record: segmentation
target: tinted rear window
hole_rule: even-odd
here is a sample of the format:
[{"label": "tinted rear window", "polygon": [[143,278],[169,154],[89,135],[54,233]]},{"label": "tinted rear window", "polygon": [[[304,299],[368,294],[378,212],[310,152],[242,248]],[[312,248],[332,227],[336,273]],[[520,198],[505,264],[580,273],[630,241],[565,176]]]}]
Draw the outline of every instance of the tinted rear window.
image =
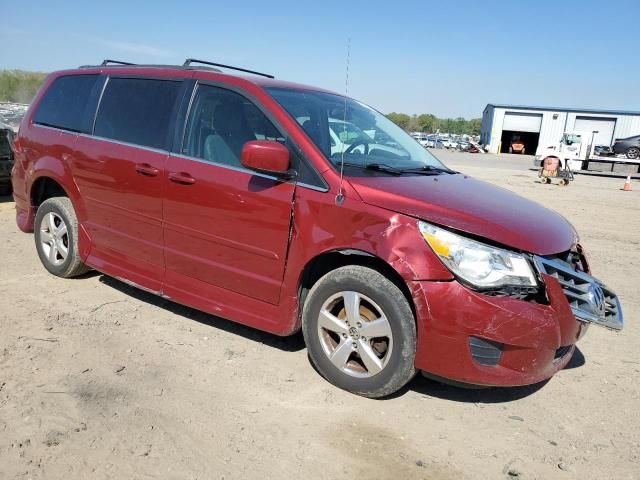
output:
[{"label": "tinted rear window", "polygon": [[97,136],[154,148],[168,149],[169,128],[181,85],[179,81],[144,79],[118,78],[110,78],[105,88],[96,119],[94,134]]},{"label": "tinted rear window", "polygon": [[55,127],[77,132],[90,132],[92,124],[95,105],[95,89],[98,79],[98,75],[75,75],[60,77],[55,80],[45,93],[35,112],[33,119],[34,123]]}]

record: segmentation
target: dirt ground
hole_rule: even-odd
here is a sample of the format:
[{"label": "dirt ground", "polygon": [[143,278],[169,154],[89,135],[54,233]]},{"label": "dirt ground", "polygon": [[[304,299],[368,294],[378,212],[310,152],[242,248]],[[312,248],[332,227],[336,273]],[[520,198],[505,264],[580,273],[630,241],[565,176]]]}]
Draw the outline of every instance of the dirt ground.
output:
[{"label": "dirt ground", "polygon": [[0,479],[142,478],[185,479],[323,478],[422,479],[625,479],[640,478],[640,332],[636,326],[640,313],[640,182],[635,182],[633,192],[622,192],[620,179],[580,177],[569,187],[539,185],[534,171],[483,168],[481,154],[448,157],[450,166],[505,187],[561,212],[577,227],[596,274],[621,295],[627,327],[619,334],[592,326],[568,367],[545,384],[513,389],[462,390],[417,377],[404,391],[390,400],[368,400],[337,390],[320,377],[310,365],[300,336],[278,338],[207,315],[136,290],[96,272],[75,280],[56,279],[41,268],[31,237],[16,230],[13,204],[7,197],[0,204]]}]

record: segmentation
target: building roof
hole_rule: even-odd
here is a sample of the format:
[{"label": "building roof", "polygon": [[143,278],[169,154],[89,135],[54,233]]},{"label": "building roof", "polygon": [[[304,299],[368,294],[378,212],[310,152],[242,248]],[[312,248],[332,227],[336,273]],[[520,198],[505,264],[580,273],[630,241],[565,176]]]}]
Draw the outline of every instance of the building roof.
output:
[{"label": "building roof", "polygon": [[490,107],[499,108],[527,110],[548,111],[571,112],[601,114],[626,115],[640,116],[640,111],[612,110],[614,109],[594,109],[570,107],[555,107],[535,106],[489,103],[485,108],[485,110]]}]

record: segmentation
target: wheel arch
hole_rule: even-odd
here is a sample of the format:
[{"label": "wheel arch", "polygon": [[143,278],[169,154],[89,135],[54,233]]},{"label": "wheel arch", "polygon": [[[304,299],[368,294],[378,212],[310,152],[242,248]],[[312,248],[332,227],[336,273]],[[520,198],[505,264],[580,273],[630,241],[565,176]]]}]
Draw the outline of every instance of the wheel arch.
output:
[{"label": "wheel arch", "polygon": [[306,300],[308,292],[319,279],[331,271],[344,266],[355,265],[371,268],[384,276],[397,286],[406,298],[416,319],[416,310],[413,297],[409,287],[403,278],[394,267],[381,258],[371,253],[357,249],[335,249],[320,253],[309,260],[305,265],[299,277],[297,293],[300,317]]},{"label": "wheel arch", "polygon": [[80,257],[84,262],[87,258],[91,248],[91,237],[82,224],[86,218],[86,212],[79,193],[74,182],[65,182],[64,177],[58,176],[54,170],[41,169],[35,177],[31,179],[30,186],[28,193],[30,202],[29,213],[30,230],[33,231],[35,218],[38,207],[45,201],[50,198],[60,196],[68,198],[73,208],[78,221],[78,245]]},{"label": "wheel arch", "polygon": [[69,195],[67,191],[60,181],[52,176],[44,174],[38,177],[32,182],[29,194],[31,205],[37,208],[41,203],[50,198],[57,196],[63,196],[69,198]]}]

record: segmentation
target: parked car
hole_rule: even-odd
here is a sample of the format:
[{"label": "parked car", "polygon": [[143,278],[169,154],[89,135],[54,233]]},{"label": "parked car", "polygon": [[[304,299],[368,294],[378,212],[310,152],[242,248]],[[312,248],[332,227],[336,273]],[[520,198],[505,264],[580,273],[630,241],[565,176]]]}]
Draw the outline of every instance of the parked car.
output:
[{"label": "parked car", "polygon": [[428,147],[428,135],[423,133],[417,133],[419,134],[415,134],[411,135],[424,147]]},{"label": "parked car", "polygon": [[444,144],[440,138],[438,136],[434,135],[430,135],[429,137],[428,135],[426,147],[430,148],[441,149],[445,148]]},{"label": "parked car", "polygon": [[[471,384],[495,386],[532,384],[549,378],[569,362],[577,342],[592,324],[622,329],[622,310],[616,294],[593,276],[574,229],[562,216],[515,194],[451,170],[379,112],[352,99],[320,89],[278,81],[262,73],[243,77],[202,68],[189,59],[184,66],[94,66],[51,73],[24,118],[14,145],[16,161],[12,176],[18,228],[34,233],[36,251],[45,269],[59,277],[74,277],[94,269],[171,300],[281,336],[302,330],[311,361],[323,377],[341,388],[368,397],[384,397],[403,387],[419,369],[436,378]],[[380,132],[400,147],[398,152],[364,147],[368,139],[353,138],[348,151],[332,153],[329,123],[342,120],[366,132]]]},{"label": "parked car", "polygon": [[455,149],[457,146],[457,141],[451,138],[443,137],[442,136],[441,140],[446,149]]},{"label": "parked car", "polygon": [[0,195],[7,195],[11,193],[11,172],[14,162],[14,158],[11,145],[13,140],[13,129],[7,125],[0,123]]},{"label": "parked car", "polygon": [[461,151],[465,151],[469,148],[471,144],[468,141],[460,140],[457,142],[456,149]]},{"label": "parked car", "polygon": [[640,156],[640,135],[634,136],[622,139],[615,139],[613,147],[613,151],[616,155],[619,154],[624,154],[627,158],[632,159],[638,159]]},{"label": "parked car", "polygon": [[612,151],[611,147],[604,145],[595,145],[593,151],[594,154],[600,156],[613,156],[614,152]]},{"label": "parked car", "polygon": [[521,137],[518,135],[514,135],[510,143],[508,151],[510,153],[522,154],[524,155],[526,150],[524,141],[522,141]]}]

